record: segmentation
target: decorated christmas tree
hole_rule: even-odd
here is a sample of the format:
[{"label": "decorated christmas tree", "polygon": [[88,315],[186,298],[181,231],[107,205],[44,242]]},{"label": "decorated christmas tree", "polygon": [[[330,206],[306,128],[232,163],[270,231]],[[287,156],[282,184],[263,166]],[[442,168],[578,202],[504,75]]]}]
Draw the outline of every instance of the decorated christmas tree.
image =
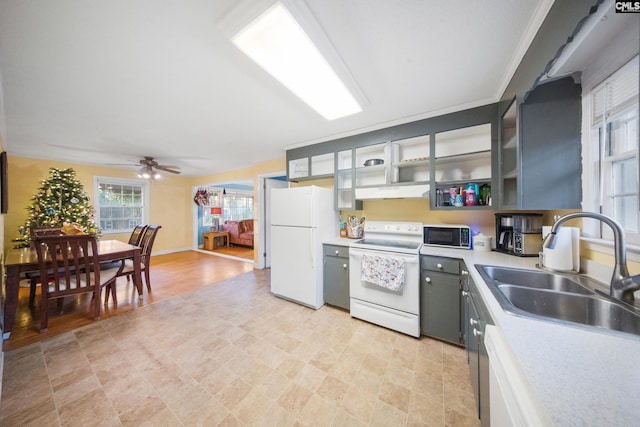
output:
[{"label": "decorated christmas tree", "polygon": [[31,227],[61,227],[65,225],[72,225],[86,233],[96,233],[97,231],[94,221],[94,209],[89,203],[89,198],[86,194],[81,183],[77,180],[75,171],[71,168],[62,170],[55,168],[50,168],[50,177],[41,182],[41,186],[36,194],[31,197],[31,205],[26,208],[29,215],[24,225],[19,228],[20,237],[14,240],[20,243],[16,247],[24,247],[29,245],[29,231]]}]

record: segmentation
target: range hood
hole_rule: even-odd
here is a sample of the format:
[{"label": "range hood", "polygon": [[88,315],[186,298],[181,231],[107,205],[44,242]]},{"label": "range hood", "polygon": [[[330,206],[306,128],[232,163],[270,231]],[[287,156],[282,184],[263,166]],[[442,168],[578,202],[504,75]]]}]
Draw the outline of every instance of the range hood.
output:
[{"label": "range hood", "polygon": [[355,188],[355,196],[356,200],[387,199],[410,198],[428,198],[430,186],[429,184],[417,184],[413,185],[395,185],[377,187]]}]

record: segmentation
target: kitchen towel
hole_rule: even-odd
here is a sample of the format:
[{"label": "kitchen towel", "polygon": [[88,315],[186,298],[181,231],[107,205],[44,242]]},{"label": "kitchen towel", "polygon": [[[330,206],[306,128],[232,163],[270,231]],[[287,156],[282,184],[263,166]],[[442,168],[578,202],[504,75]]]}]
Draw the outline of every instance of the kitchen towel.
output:
[{"label": "kitchen towel", "polygon": [[[575,227],[562,227],[558,230],[554,249],[543,247],[543,265],[548,268],[560,271],[572,271],[576,272],[580,270],[579,237],[579,228]],[[543,226],[542,234],[544,239],[551,229],[551,226]]]},{"label": "kitchen towel", "polygon": [[363,254],[361,272],[361,280],[368,282],[393,291],[400,291],[404,285],[405,269],[403,259],[394,257]]}]

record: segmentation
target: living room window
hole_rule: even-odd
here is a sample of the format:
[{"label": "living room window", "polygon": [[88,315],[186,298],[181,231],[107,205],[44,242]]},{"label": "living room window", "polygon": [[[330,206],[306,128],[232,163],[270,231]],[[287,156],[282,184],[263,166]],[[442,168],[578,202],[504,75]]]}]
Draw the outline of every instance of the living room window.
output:
[{"label": "living room window", "polygon": [[223,220],[232,220],[253,219],[253,194],[231,193],[227,191],[227,193],[223,198]]},{"label": "living room window", "polygon": [[148,216],[148,183],[138,181],[104,177],[95,177],[95,204],[96,216],[95,221],[100,228],[102,234],[130,233],[136,225],[146,223]]},{"label": "living room window", "polygon": [[[588,92],[583,117],[590,119],[590,145],[588,150],[584,150],[585,160],[584,210],[602,213],[615,219],[623,226],[627,243],[640,245],[640,229],[639,160],[639,87],[638,78],[639,74],[638,55]],[[608,227],[603,227],[599,224],[592,224],[587,233],[592,237],[612,240],[612,233]]]}]

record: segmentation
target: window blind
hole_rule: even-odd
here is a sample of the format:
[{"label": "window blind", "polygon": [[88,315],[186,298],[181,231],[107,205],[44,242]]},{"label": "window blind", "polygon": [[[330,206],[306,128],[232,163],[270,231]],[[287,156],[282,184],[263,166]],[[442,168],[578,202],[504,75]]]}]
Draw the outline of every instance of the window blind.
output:
[{"label": "window blind", "polygon": [[618,113],[631,105],[638,102],[639,88],[639,83],[638,79],[639,71],[639,57],[636,56],[613,74],[602,84],[594,89],[592,96],[592,125],[595,125]]}]

